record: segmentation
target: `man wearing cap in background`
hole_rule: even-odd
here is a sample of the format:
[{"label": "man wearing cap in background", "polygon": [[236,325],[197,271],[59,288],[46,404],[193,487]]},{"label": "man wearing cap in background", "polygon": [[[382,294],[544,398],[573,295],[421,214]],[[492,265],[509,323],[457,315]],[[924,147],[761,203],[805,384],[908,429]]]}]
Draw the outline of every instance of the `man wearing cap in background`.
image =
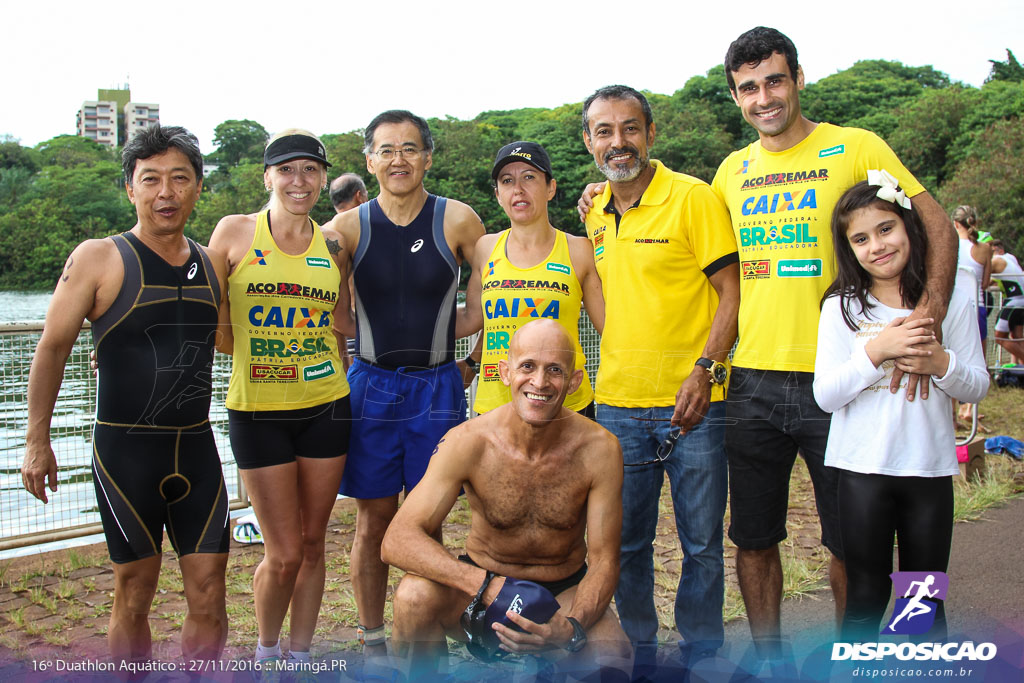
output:
[{"label": "man wearing cap in background", "polygon": [[[556,321],[543,319],[524,324],[511,339],[508,359],[499,361],[499,373],[513,400],[450,431],[439,444],[422,483],[408,496],[389,528],[382,550],[383,558],[408,572],[395,592],[394,642],[400,655],[412,657],[411,679],[447,654],[444,635],[470,642],[470,651],[479,656],[493,656],[500,642],[503,650],[561,658],[568,650],[572,667],[612,665],[622,669],[629,656],[629,645],[609,605],[618,575],[618,546],[621,518],[622,457],[616,439],[603,428],[562,406],[566,396],[577,388],[584,372],[574,367],[576,354],[570,338]],[[456,559],[434,538],[463,488],[473,516],[463,555]]]},{"label": "man wearing cap in background", "polygon": [[339,214],[326,226],[342,234],[346,254],[352,259],[357,331],[356,358],[348,374],[354,423],[341,493],[357,500],[356,532],[350,563],[359,621],[359,636],[369,655],[386,655],[384,621],[388,566],[380,560],[380,547],[385,531],[397,509],[399,493],[411,491],[423,475],[435,446],[448,429],[465,420],[466,405],[461,373],[454,360],[455,338],[469,333],[456,324],[456,297],[462,261],[472,258],[474,245],[485,229],[474,211],[463,203],[429,194],[422,183],[432,163],[433,139],[425,120],[405,110],[390,110],[377,115],[364,130],[367,169],[379,180],[380,195],[356,210]]},{"label": "man wearing cap in background", "polygon": [[684,663],[714,653],[724,642],[722,611],[724,599],[723,525],[727,483],[723,419],[727,356],[736,336],[739,283],[737,250],[725,206],[703,180],[671,171],[647,154],[656,134],[650,107],[644,95],[627,86],[607,86],[588,97],[583,106],[583,139],[608,182],[585,220],[603,286],[606,314],[596,385],[597,421],[620,439],[625,465],[620,581],[615,596],[618,613],[629,639],[637,645],[637,673],[650,664],[659,625],[653,597],[653,546],[659,514],[659,497],[666,475],[670,485],[677,531],[684,553],[674,611]]},{"label": "man wearing cap in background", "polygon": [[330,201],[338,214],[358,206],[368,201],[368,196],[365,184],[360,176],[354,173],[344,173],[330,183]]}]

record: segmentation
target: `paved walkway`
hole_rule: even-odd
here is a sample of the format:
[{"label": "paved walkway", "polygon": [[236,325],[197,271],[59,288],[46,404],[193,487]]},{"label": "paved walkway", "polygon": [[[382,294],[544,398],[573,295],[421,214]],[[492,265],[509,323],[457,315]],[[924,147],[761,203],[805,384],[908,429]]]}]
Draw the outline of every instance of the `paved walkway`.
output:
[{"label": "paved walkway", "polygon": [[[982,681],[1024,681],[1024,497],[1017,497],[1004,506],[986,511],[982,520],[961,523],[955,526],[949,570],[949,592],[945,605],[951,641],[994,642],[998,648],[997,659],[987,663],[953,663],[954,675],[943,678]],[[834,634],[834,605],[829,590],[822,590],[802,599],[784,601],[782,612],[783,631],[792,650],[794,666],[774,677],[767,668],[757,673],[757,678],[764,680],[859,680],[870,676],[866,671],[855,676],[838,671],[840,665],[831,666],[831,651]],[[747,620],[738,620],[726,626],[726,645],[721,652],[722,656],[714,665],[697,666],[690,680],[749,680],[748,672],[756,666],[749,661],[751,642]],[[854,664],[869,664],[871,669],[907,667],[909,663],[887,658],[881,662],[858,662]],[[961,676],[961,664],[974,672]],[[900,680],[894,677],[877,676],[883,680]],[[910,669],[920,663],[909,662]],[[912,675],[901,680],[916,680]]]}]

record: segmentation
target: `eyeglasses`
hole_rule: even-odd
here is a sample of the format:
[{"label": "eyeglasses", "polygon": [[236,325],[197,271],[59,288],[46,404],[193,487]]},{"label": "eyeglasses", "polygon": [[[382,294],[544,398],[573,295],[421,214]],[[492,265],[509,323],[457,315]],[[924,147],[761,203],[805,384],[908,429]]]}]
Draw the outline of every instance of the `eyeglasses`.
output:
[{"label": "eyeglasses", "polygon": [[[624,463],[624,467],[639,467],[654,464],[663,463],[671,454],[681,433],[681,427],[673,427],[666,438],[662,442],[659,446],[656,452],[656,459],[638,463]],[[631,419],[642,421],[649,421],[656,422],[669,420],[664,418],[650,418],[631,416]]]},{"label": "eyeglasses", "polygon": [[411,145],[407,145],[397,149],[388,147],[377,150],[375,154],[380,160],[389,161],[393,159],[397,156],[404,158],[411,158],[419,155],[423,150]]}]

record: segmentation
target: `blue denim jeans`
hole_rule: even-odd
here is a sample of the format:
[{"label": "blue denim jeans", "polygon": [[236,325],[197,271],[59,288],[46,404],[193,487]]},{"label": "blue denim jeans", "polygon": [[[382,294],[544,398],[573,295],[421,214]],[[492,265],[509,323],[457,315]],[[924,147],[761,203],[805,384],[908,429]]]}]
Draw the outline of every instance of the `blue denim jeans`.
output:
[{"label": "blue denim jeans", "polygon": [[[619,617],[627,636],[635,643],[649,643],[657,640],[658,622],[653,595],[654,574],[653,547],[658,519],[660,493],[666,474],[669,480],[677,530],[684,554],[674,613],[677,629],[687,644],[703,648],[720,648],[724,638],[722,615],[724,596],[723,525],[727,494],[727,462],[724,450],[724,402],[715,402],[699,426],[681,437],[664,463],[625,468],[623,490],[623,523],[621,539],[620,577],[615,597]],[[658,447],[669,434],[673,407],[625,408],[598,404],[597,421],[619,438],[625,464],[655,460]]]}]

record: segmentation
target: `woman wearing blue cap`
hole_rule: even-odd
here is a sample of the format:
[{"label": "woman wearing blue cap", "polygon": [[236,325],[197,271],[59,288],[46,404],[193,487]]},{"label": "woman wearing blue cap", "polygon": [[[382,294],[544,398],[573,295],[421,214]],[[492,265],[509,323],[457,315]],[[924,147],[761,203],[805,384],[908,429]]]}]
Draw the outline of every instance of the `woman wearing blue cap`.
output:
[{"label": "woman wearing blue cap", "polygon": [[[491,173],[497,199],[510,221],[510,227],[498,233],[481,236],[475,248],[475,260],[467,291],[467,316],[479,316],[476,324],[483,324],[482,351],[475,349],[466,359],[467,365],[479,375],[474,411],[484,413],[510,401],[509,389],[502,383],[497,371],[497,361],[508,356],[508,341],[519,327],[535,318],[550,318],[559,322],[573,341],[577,356],[575,368],[585,368],[585,359],[579,340],[578,323],[582,301],[595,328],[601,334],[604,322],[604,301],[599,277],[594,262],[594,248],[586,237],[573,236],[551,226],[547,205],[555,195],[557,184],[552,175],[550,160],[543,147],[535,142],[519,141],[504,146],[498,152]],[[593,417],[593,388],[585,373],[578,390],[566,398],[565,407]]]},{"label": "woman wearing blue cap", "polygon": [[227,399],[231,446],[262,532],[266,555],[254,574],[254,594],[259,636],[255,657],[264,670],[277,671],[281,654],[279,635],[290,606],[290,660],[307,661],[321,602],[325,578],[324,549],[326,529],[343,472],[351,422],[348,387],[339,353],[342,329],[354,333],[350,319],[346,261],[342,259],[341,238],[335,231],[322,229],[309,216],[327,182],[327,160],[322,142],[306,130],[288,129],[273,137],[266,148],[264,181],[271,198],[266,208],[255,214],[226,216],[217,224],[209,246],[226,255],[229,269],[229,300],[233,337],[233,364]]}]

